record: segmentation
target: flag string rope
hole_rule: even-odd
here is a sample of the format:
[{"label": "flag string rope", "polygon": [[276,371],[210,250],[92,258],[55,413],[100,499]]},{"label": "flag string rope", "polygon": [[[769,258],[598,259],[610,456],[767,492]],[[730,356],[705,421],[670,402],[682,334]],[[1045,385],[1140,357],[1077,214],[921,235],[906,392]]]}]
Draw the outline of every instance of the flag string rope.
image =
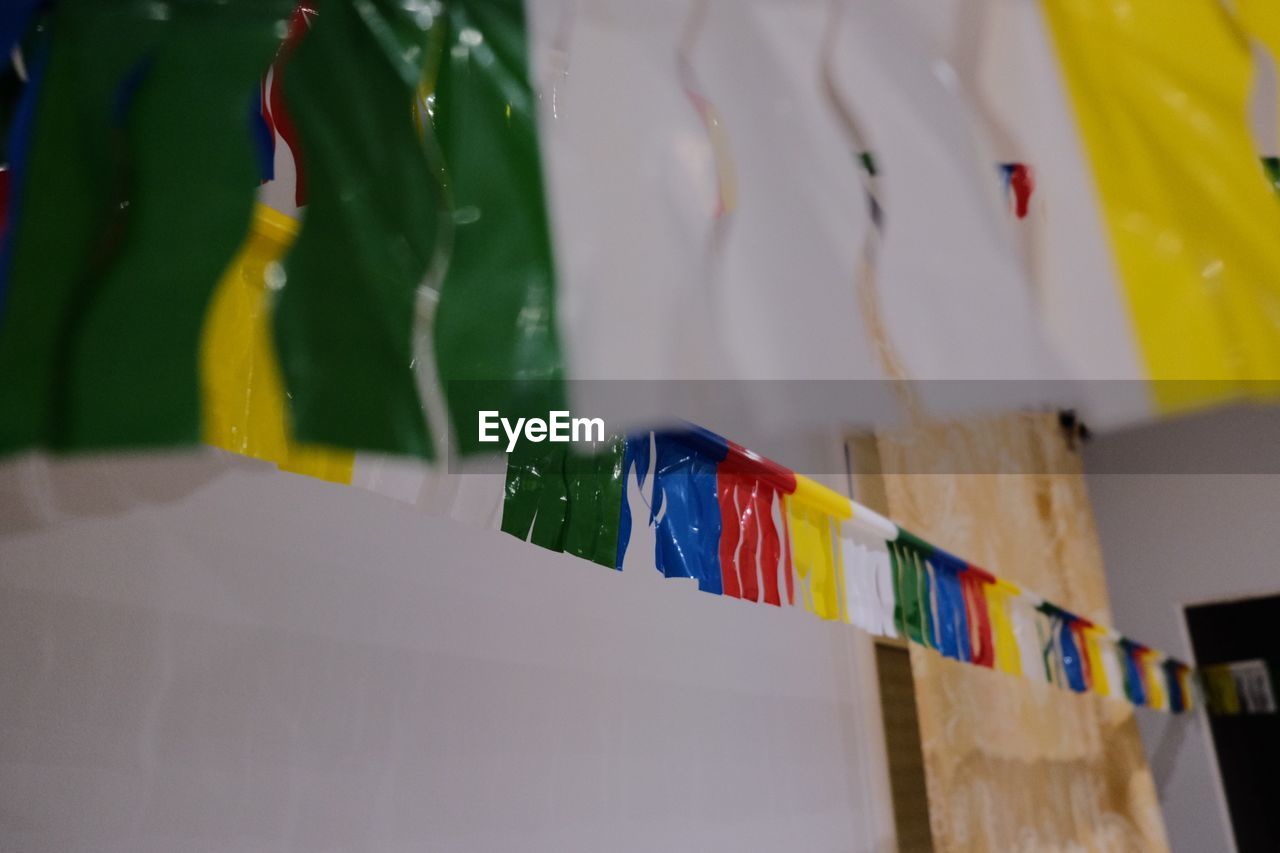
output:
[{"label": "flag string rope", "polygon": [[[694,578],[702,591],[773,605],[799,605],[823,619],[847,622],[877,635],[901,637],[955,660],[1049,682],[1072,690],[1124,697],[1136,705],[1179,713],[1204,703],[1199,674],[1188,665],[1076,613],[937,546],[872,509],[778,463],[703,428],[689,424],[677,429],[652,431],[612,440],[605,452],[586,456],[563,445],[521,443],[508,458],[502,529],[519,538],[621,569],[633,525],[627,492],[633,477],[643,500],[650,476],[647,515],[655,534],[654,566],[667,577]],[[855,541],[849,529],[885,544],[887,553]]]}]

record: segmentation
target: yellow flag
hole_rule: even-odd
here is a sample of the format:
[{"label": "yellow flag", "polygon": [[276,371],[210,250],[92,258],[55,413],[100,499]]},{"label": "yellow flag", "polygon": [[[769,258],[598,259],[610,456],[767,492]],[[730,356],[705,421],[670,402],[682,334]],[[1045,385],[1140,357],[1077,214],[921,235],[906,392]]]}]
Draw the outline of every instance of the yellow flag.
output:
[{"label": "yellow flag", "polygon": [[1011,600],[1019,591],[1007,582],[997,578],[995,583],[981,585],[988,604],[988,610],[994,639],[996,668],[1005,673],[1018,676],[1022,675],[1021,655],[1018,646],[1009,609]]},{"label": "yellow flag", "polygon": [[1154,400],[1164,410],[1182,409],[1261,389],[1243,381],[1280,379],[1280,209],[1263,176],[1247,124],[1248,101],[1253,72],[1249,46],[1222,3],[1215,0],[1049,0],[1042,5],[1098,189],[1104,220],[1149,378],[1201,382],[1156,382]]},{"label": "yellow flag", "polygon": [[271,336],[269,303],[272,288],[283,282],[279,261],[297,233],[295,221],[261,205],[257,207],[251,233],[218,284],[207,313],[201,352],[204,441],[216,447],[276,463],[281,469],[339,483],[350,483],[354,457],[351,452],[298,446],[288,438],[284,392]]},{"label": "yellow flag", "polygon": [[807,609],[823,619],[844,620],[843,595],[840,586],[843,573],[839,548],[835,547],[836,520],[822,510],[805,503],[798,488],[797,493],[784,499],[790,527],[793,565],[801,595]]}]

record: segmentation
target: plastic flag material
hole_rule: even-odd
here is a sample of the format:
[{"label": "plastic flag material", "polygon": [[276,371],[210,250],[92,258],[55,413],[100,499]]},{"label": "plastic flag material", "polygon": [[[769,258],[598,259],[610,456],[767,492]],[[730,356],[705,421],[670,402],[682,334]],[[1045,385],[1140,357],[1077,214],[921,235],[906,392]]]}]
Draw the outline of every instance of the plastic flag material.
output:
[{"label": "plastic flag material", "polygon": [[1042,605],[1042,611],[1052,619],[1057,642],[1057,648],[1068,688],[1076,692],[1084,692],[1088,687],[1086,665],[1078,645],[1078,637],[1073,628],[1073,620],[1051,605]]},{"label": "plastic flag material", "polygon": [[719,541],[721,530],[721,511],[718,501],[716,469],[728,450],[727,443],[708,431],[678,433],[656,432],[654,436],[655,461],[650,523],[655,526],[657,537],[655,567],[667,577],[696,578],[700,591],[722,594],[723,585],[719,554]]},{"label": "plastic flag material", "polygon": [[0,60],[7,62],[13,48],[20,43],[37,11],[39,0],[10,0],[0,11]]},{"label": "plastic flag material", "polygon": [[1018,676],[1022,675],[1022,663],[1014,630],[1011,610],[1017,590],[1006,582],[996,579],[995,583],[985,585],[983,592],[986,597],[995,648],[995,667],[1006,674]]},{"label": "plastic flag material", "polygon": [[[1072,691],[1125,696],[1134,704],[1180,713],[1192,707],[1193,674],[1188,666],[1120,636],[948,553],[819,484],[699,427],[631,435],[585,454],[572,446],[524,442],[509,456],[502,527],[508,533],[551,549],[570,553],[620,569],[631,536],[632,508],[627,491],[634,478],[656,535],[654,566],[667,577],[695,579],[702,591],[773,604],[783,603],[778,574],[787,580],[787,601],[823,619],[846,622],[878,636],[902,636],[956,661],[1047,682]],[[771,526],[781,548],[766,544]],[[793,571],[799,596],[790,594]]]},{"label": "plastic flag material", "polygon": [[1233,715],[1241,712],[1240,699],[1235,679],[1228,665],[1208,665],[1201,669],[1210,712],[1220,715]]},{"label": "plastic flag material", "polygon": [[0,452],[42,444],[74,448],[189,444],[200,437],[198,342],[209,295],[247,231],[258,171],[244,116],[256,80],[275,47],[278,25],[289,9],[279,2],[173,3],[165,17],[148,14],[142,6],[70,0],[55,7],[50,19],[50,52],[42,76],[9,264],[8,308],[0,335],[0,408],[7,413],[0,431]]},{"label": "plastic flag material", "polygon": [[1012,601],[1011,618],[1012,627],[1021,659],[1020,668],[1024,677],[1040,682],[1052,682],[1052,674],[1043,656],[1043,644],[1039,623],[1042,614],[1031,606],[1024,596],[1020,595]]},{"label": "plastic flag material", "polygon": [[1084,656],[1088,663],[1091,677],[1091,690],[1102,695],[1111,695],[1111,673],[1106,662],[1110,658],[1102,653],[1103,634],[1093,624],[1088,624],[1083,627],[1082,638],[1082,647]]},{"label": "plastic flag material", "polygon": [[968,663],[972,655],[971,636],[975,643],[981,641],[972,634],[966,585],[962,580],[966,568],[964,564],[950,556],[935,553],[929,560],[934,569],[933,577],[935,582],[938,636],[938,651],[945,657]]},{"label": "plastic flag material", "polygon": [[927,562],[932,550],[927,544],[907,534],[888,544],[894,575],[895,625],[901,635],[914,642],[924,645],[934,645],[929,640],[930,607]]},{"label": "plastic flag material", "polygon": [[166,23],[142,25],[157,30],[152,53],[130,70],[116,103],[124,153],[116,174],[125,180],[119,229],[92,260],[67,339],[64,443],[71,447],[90,448],[194,443],[200,436],[199,343],[210,295],[249,229],[259,172],[258,158],[245,121],[258,77],[276,48],[279,24],[288,17],[289,4],[280,0],[242,0],[220,4],[176,3]]},{"label": "plastic flag material", "polygon": [[1164,673],[1159,664],[1159,654],[1153,650],[1140,646],[1138,652],[1139,664],[1145,683],[1145,690],[1148,707],[1159,710],[1168,710],[1168,696],[1164,681]]},{"label": "plastic flag material", "polygon": [[[995,641],[985,588],[994,584],[994,577],[978,567],[968,566],[961,573],[962,588],[971,634],[971,651],[970,662],[985,667],[992,668],[995,664]],[[954,565],[961,563],[956,558],[951,558]]]},{"label": "plastic flag material", "polygon": [[848,525],[842,525],[840,531],[840,544],[841,562],[844,574],[841,586],[844,594],[843,610],[849,623],[874,635],[882,634],[878,622],[875,567],[872,562],[872,551],[864,545],[854,540]]},{"label": "plastic flag material", "polygon": [[589,452],[559,444],[522,441],[509,456],[501,527],[504,532],[554,551],[567,553],[605,566],[618,568],[619,531],[624,483],[624,441],[616,438]]},{"label": "plastic flag material", "polygon": [[307,203],[307,175],[299,133],[284,94],[284,84],[285,70],[302,39],[310,28],[316,15],[315,4],[303,1],[298,3],[290,20],[287,33],[278,53],[270,75],[270,85],[263,100],[266,109],[264,115],[269,117],[273,133],[278,133],[292,155],[294,167],[294,206],[301,207]]},{"label": "plastic flag material", "polygon": [[[15,214],[6,242],[5,310],[0,319],[0,433],[0,454],[52,443],[62,428],[58,418],[65,406],[67,331],[80,311],[85,269],[112,201],[113,152],[121,147],[114,110],[119,83],[149,53],[136,21],[116,7],[73,1],[59,5],[47,22],[52,36],[33,62],[40,98],[27,100],[29,125],[19,137],[25,137],[25,162],[16,179],[11,200]],[[111,40],[95,38],[100,32],[113,32]]]},{"label": "plastic flag material", "polygon": [[249,104],[249,130],[257,156],[260,180],[264,183],[274,180],[275,130],[269,116],[261,84],[256,94]]},{"label": "plastic flag material", "polygon": [[1000,173],[1011,208],[1018,219],[1024,219],[1028,215],[1031,197],[1035,187],[1034,173],[1031,167],[1025,164],[1017,163],[1006,163],[1000,165]]},{"label": "plastic flag material", "polygon": [[201,366],[203,385],[203,440],[212,446],[276,463],[281,469],[335,482],[351,483],[354,456],[351,452],[300,446],[291,439],[286,402],[270,332],[269,305],[273,286],[278,288],[282,274],[280,261],[297,232],[294,220],[259,205],[249,237],[219,283],[210,304],[202,343]]},{"label": "plastic flag material", "polygon": [[1178,676],[1179,664],[1174,661],[1164,660],[1160,664],[1167,688],[1169,710],[1175,713],[1182,713],[1186,708],[1186,702],[1183,691],[1183,686]]},{"label": "plastic flag material", "polygon": [[1119,651],[1124,666],[1126,694],[1132,703],[1140,706],[1148,704],[1146,680],[1143,671],[1143,667],[1140,658],[1140,647],[1128,640],[1120,640]]},{"label": "plastic flag material", "polygon": [[1094,175],[1130,315],[1150,378],[1213,381],[1194,383],[1157,383],[1152,392],[1162,409],[1179,409],[1256,391],[1242,382],[1280,378],[1280,339],[1274,319],[1280,315],[1280,242],[1280,208],[1259,173],[1246,119],[1252,69],[1249,47],[1218,0],[1186,0],[1174,15],[1160,2],[1093,2],[1072,0],[1042,4]]},{"label": "plastic flag material", "polygon": [[297,439],[304,442],[430,457],[434,453],[414,378],[412,345],[417,290],[428,269],[438,232],[438,185],[412,112],[427,60],[428,29],[434,21],[393,0],[363,0],[359,3],[336,2],[323,7],[286,63],[278,69],[288,109],[300,132],[308,200],[299,235],[284,263],[285,279],[274,306],[275,331]]},{"label": "plastic flag material", "polygon": [[792,548],[792,561],[799,595],[806,608],[822,619],[838,620],[843,618],[843,595],[840,588],[843,579],[842,558],[837,539],[838,521],[818,508],[806,503],[798,494],[784,499],[786,508]]},{"label": "plastic flag material", "polygon": [[[1257,659],[1207,665],[1201,671],[1206,702],[1210,712],[1217,715],[1256,714],[1275,714],[1280,712],[1276,689],[1277,679],[1280,670],[1274,661]],[[1195,680],[1183,664],[1180,683],[1194,685]],[[1194,688],[1183,693],[1189,694]]]},{"label": "plastic flag material", "polygon": [[[6,163],[3,188],[0,192],[3,225],[0,229],[0,334],[4,328],[3,322],[12,270],[16,225],[21,209],[22,191],[28,170],[37,102],[43,87],[49,55],[48,35],[43,35],[34,41],[27,55],[27,80],[17,95],[11,116],[6,116],[4,147]],[[0,455],[5,451],[3,433],[0,433]]]},{"label": "plastic flag material", "polygon": [[[779,521],[775,521],[774,511],[781,508],[782,496],[796,492],[796,478],[792,473],[770,463],[753,464],[744,457],[742,448],[731,445],[717,470],[717,489],[721,512],[721,532],[719,553],[724,595],[780,606],[782,592],[779,585],[779,570],[783,544]],[[789,601],[792,595],[789,576],[786,584]],[[779,511],[779,519],[785,517],[785,511]]]},{"label": "plastic flag material", "polygon": [[508,417],[544,416],[549,411],[566,409],[556,317],[554,273],[538,143],[535,98],[529,81],[524,13],[521,0],[448,0],[438,25],[441,29],[440,65],[434,88],[432,121],[439,146],[451,232],[434,320],[434,354],[452,420],[457,448],[466,455],[483,451],[473,428],[480,410],[498,410]]}]

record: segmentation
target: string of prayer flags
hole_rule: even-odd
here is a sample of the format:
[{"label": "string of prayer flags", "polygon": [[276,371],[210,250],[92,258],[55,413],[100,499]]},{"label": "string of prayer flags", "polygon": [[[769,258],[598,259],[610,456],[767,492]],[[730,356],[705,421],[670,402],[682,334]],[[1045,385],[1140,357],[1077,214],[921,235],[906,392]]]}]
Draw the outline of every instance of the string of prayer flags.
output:
[{"label": "string of prayer flags", "polygon": [[[1259,659],[1207,665],[1200,669],[1206,700],[1210,713],[1222,716],[1233,716],[1243,714],[1274,714],[1280,712],[1277,701],[1276,688],[1280,667],[1276,662]],[[1184,669],[1180,674],[1180,684],[1189,680],[1189,675]]]},{"label": "string of prayer flags", "polygon": [[[816,482],[702,428],[692,426],[613,439],[593,456],[556,444],[521,444],[509,457],[502,529],[522,539],[619,569],[630,542],[633,520],[628,488],[633,482],[648,505],[643,517],[655,533],[654,567],[666,577],[694,579],[701,591],[759,603],[800,607],[821,619],[845,622],[879,636],[899,636],[956,661],[1054,684],[1073,692],[1125,697],[1134,705],[1180,713],[1195,707],[1196,675],[1189,666],[1133,641],[949,553]],[[585,534],[574,534],[576,516]]]}]

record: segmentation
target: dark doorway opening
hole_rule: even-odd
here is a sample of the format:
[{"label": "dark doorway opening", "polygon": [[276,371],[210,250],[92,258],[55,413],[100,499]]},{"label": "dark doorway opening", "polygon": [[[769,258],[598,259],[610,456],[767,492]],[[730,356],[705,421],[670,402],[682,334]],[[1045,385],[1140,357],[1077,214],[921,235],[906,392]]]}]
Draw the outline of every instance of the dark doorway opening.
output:
[{"label": "dark doorway opening", "polygon": [[[1280,850],[1280,713],[1242,713],[1210,716],[1210,725],[1237,846],[1240,853],[1273,853]],[[1262,660],[1270,668],[1272,685],[1278,683],[1275,674],[1280,666],[1280,595],[1187,607],[1185,613],[1197,666]]]}]

